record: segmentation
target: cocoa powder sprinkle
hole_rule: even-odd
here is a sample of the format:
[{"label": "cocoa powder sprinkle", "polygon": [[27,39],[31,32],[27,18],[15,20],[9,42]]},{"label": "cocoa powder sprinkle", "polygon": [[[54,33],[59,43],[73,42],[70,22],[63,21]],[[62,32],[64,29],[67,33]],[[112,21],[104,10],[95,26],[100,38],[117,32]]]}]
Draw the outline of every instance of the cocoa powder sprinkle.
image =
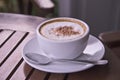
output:
[{"label": "cocoa powder sprinkle", "polygon": [[52,33],[54,33],[58,36],[68,36],[80,34],[80,32],[78,31],[76,31],[72,28],[74,27],[68,26],[64,26],[60,27],[54,28],[51,29]]}]

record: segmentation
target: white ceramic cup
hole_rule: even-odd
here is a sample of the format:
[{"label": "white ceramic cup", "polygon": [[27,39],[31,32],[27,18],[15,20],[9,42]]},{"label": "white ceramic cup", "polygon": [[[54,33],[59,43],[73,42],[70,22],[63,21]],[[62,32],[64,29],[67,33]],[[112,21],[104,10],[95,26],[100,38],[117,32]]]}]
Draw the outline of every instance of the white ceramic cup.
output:
[{"label": "white ceramic cup", "polygon": [[[66,59],[73,59],[79,56],[80,56],[80,53],[81,55],[87,45],[88,40],[89,36],[89,26],[84,22],[78,19],[65,17],[59,17],[57,18],[50,19],[46,21],[45,21],[38,25],[37,30],[36,28],[37,40],[38,42],[41,50],[46,54],[53,58]],[[84,27],[84,33],[79,37],[69,40],[55,40],[49,39],[44,36],[40,33],[40,30],[43,25],[48,24],[55,21],[55,22],[60,20],[61,21],[63,20],[64,21],[77,22],[79,24],[80,22],[80,25]]]}]

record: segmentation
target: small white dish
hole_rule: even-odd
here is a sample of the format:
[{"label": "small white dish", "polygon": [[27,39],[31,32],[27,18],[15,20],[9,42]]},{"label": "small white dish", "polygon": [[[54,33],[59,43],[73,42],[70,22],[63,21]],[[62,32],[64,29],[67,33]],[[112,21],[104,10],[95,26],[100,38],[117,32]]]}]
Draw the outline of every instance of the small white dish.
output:
[{"label": "small white dish", "polygon": [[[66,62],[54,62],[48,65],[39,65],[31,63],[26,59],[25,54],[26,53],[31,53],[29,52],[37,53],[45,55],[47,55],[43,53],[39,47],[36,37],[35,37],[29,41],[24,47],[23,49],[23,53],[22,56],[26,63],[27,63],[31,66],[39,70],[46,71],[46,72],[59,73],[69,73],[81,71],[85,70],[95,65],[87,63],[82,62],[80,63],[68,62],[70,61]],[[81,55],[77,58],[81,59],[92,60],[90,61],[95,60],[99,60],[103,58],[105,51],[104,45],[102,44],[100,40],[95,37],[91,35],[90,34],[87,46],[83,53],[85,53]]]}]

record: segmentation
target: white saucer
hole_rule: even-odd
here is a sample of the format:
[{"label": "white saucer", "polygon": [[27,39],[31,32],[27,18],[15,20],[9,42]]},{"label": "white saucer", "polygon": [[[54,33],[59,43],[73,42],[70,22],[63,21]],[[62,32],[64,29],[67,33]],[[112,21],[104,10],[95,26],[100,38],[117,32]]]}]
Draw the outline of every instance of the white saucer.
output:
[{"label": "white saucer", "polygon": [[[32,39],[31,39],[24,47],[22,56],[26,63],[27,63],[31,66],[39,70],[46,71],[46,72],[59,73],[68,73],[80,71],[85,70],[95,65],[87,63],[83,63],[81,62],[82,63],[67,62],[54,62],[48,65],[38,65],[30,63],[27,59],[26,59],[24,54],[27,53],[31,52],[36,53],[43,54],[45,53],[42,53],[40,48],[39,47],[37,42],[36,37]],[[85,50],[84,49],[84,54],[77,58],[81,59],[94,60],[99,60],[103,58],[105,51],[105,49],[102,43],[98,39],[91,35],[90,36],[88,42],[88,44]]]}]

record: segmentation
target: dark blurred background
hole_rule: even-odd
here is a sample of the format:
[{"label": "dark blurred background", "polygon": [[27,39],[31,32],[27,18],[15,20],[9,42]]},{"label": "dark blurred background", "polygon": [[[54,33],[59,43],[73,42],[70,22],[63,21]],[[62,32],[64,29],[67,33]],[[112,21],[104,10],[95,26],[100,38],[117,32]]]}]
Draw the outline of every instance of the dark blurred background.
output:
[{"label": "dark blurred background", "polygon": [[39,5],[34,2],[36,0],[0,0],[0,12],[15,13],[22,14],[33,15],[43,17],[50,18],[63,16],[72,17],[80,19],[84,21],[89,25],[91,30],[91,34],[95,35],[96,36],[100,33],[107,31],[116,31],[120,30],[120,0],[52,0],[52,1],[55,5],[56,6],[52,9],[44,9],[39,6]]}]

